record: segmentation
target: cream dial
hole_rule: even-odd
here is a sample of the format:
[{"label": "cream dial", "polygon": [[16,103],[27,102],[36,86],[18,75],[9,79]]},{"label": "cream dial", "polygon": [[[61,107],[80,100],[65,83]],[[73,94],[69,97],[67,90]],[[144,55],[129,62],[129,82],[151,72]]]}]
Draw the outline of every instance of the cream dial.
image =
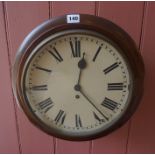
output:
[{"label": "cream dial", "polygon": [[132,76],[129,67],[119,49],[110,41],[104,37],[90,31],[77,30],[75,31],[68,31],[62,32],[47,38],[37,45],[27,60],[22,77],[23,92],[24,96],[33,112],[35,116],[39,119],[52,130],[60,132],[65,135],[90,135],[105,130],[116,122],[124,113],[128,106],[132,92]]}]

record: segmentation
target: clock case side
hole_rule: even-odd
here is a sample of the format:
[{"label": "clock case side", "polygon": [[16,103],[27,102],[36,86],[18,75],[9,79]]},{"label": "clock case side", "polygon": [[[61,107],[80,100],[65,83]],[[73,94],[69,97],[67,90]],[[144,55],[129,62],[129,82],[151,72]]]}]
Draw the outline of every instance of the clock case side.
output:
[{"label": "clock case side", "polygon": [[[31,32],[24,40],[17,52],[12,72],[12,83],[14,95],[18,104],[21,106],[23,110],[28,117],[30,121],[42,130],[51,135],[61,138],[69,140],[77,140],[77,141],[94,139],[98,137],[106,135],[118,128],[122,126],[124,123],[128,121],[137,108],[139,104],[142,97],[143,92],[144,78],[144,64],[141,56],[135,43],[129,35],[122,29],[115,24],[105,19],[98,17],[92,15],[80,14],[80,23],[67,23],[67,15],[52,19],[47,21],[40,25]],[[22,93],[21,83],[22,73],[24,66],[24,64],[29,56],[31,52],[37,45],[39,43],[45,38],[58,32],[72,29],[80,29],[94,31],[100,34],[105,36],[117,44],[123,53],[122,53],[125,57],[131,69],[133,78],[133,91],[132,95],[131,102],[124,114],[117,123],[113,125],[108,129],[101,133],[97,134],[93,136],[85,137],[79,137],[65,136],[57,134],[52,132],[38,120],[30,110],[28,105],[25,100]]]}]

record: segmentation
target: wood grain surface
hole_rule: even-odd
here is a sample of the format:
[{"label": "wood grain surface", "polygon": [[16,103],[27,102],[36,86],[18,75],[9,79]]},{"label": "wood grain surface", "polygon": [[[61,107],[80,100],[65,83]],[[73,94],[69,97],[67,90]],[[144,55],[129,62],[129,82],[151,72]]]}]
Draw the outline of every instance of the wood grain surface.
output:
[{"label": "wood grain surface", "polygon": [[9,64],[8,53],[7,41],[6,32],[5,19],[3,5],[1,1],[0,4],[0,48],[1,48],[0,53],[0,100],[1,98],[0,107],[0,131],[0,153],[19,153],[19,145],[17,131],[16,125],[17,126],[16,122],[15,109],[13,101],[13,96],[11,88],[10,68]]},{"label": "wood grain surface", "polygon": [[154,21],[155,15],[155,2],[147,2],[146,6],[145,7],[145,12],[144,16],[143,29],[142,37],[141,46],[140,45],[142,55],[144,60],[146,73],[145,74],[145,86],[143,99],[140,106],[138,111],[137,111],[132,119],[131,130],[130,129],[128,148],[128,153],[155,153],[155,133],[154,135],[155,127],[155,119],[154,121],[155,115],[155,111],[154,113],[155,105],[155,97],[154,99],[155,93],[154,89],[155,85],[155,34],[155,19]]},{"label": "wood grain surface", "polygon": [[[9,50],[10,48],[9,54],[11,62],[12,65],[13,63],[16,52],[19,46],[23,40],[26,35],[34,28],[38,25],[45,21],[49,19],[49,15],[48,8],[49,10],[48,2],[5,2],[6,18],[8,27],[7,28],[8,34]],[[53,147],[53,138],[47,135],[38,129],[29,122],[25,115],[21,110],[21,109],[17,108],[17,114],[19,129],[20,140],[21,150],[22,153],[53,153],[54,148]]]}]

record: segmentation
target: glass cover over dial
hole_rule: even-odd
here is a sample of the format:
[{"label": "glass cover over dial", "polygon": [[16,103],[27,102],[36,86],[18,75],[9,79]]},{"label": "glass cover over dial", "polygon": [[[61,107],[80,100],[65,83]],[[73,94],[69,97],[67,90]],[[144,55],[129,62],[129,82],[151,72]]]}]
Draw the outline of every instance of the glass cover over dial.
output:
[{"label": "glass cover over dial", "polygon": [[114,43],[103,36],[97,33],[91,31],[81,30],[69,30],[58,33],[47,38],[40,42],[33,50],[26,61],[23,72],[21,85],[25,100],[26,100],[30,107],[36,118],[53,131],[63,135],[78,136],[78,135],[87,136],[102,132],[107,129],[119,120],[119,119],[125,112],[129,104],[132,92],[132,77],[129,66],[123,53]]}]

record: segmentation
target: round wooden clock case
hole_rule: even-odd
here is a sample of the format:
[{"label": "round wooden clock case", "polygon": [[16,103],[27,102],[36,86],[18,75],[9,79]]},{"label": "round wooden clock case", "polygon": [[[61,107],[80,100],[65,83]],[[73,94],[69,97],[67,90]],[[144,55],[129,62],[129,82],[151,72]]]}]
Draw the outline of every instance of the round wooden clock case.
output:
[{"label": "round wooden clock case", "polygon": [[18,50],[13,68],[13,91],[18,103],[19,103],[29,120],[39,128],[50,135],[69,140],[88,140],[107,135],[108,134],[120,127],[131,117],[140,102],[143,93],[144,65],[142,59],[134,42],[130,36],[126,32],[116,25],[108,20],[90,15],[78,14],[73,15],[65,15],[45,22],[33,30],[25,39]]}]

